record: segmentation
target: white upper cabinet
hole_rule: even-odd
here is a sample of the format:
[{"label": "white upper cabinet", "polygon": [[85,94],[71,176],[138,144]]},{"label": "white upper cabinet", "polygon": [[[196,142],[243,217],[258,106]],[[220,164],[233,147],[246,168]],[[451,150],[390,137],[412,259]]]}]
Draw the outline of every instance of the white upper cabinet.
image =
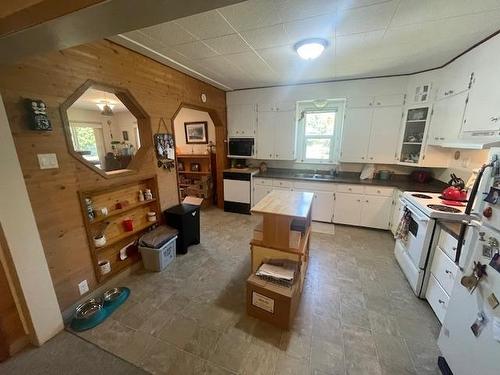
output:
[{"label": "white upper cabinet", "polygon": [[342,131],[342,144],[340,158],[342,162],[355,162],[362,163],[366,162],[370,137],[372,116],[373,112],[372,108],[368,107],[353,108],[349,107],[347,109]]},{"label": "white upper cabinet", "polygon": [[385,107],[375,108],[373,112],[370,140],[368,150],[368,162],[374,162],[388,164],[397,162],[397,153],[399,145],[400,135],[400,128],[402,117],[402,108],[399,106],[394,106],[392,107]]},{"label": "white upper cabinet", "polygon": [[256,133],[257,117],[257,106],[254,104],[246,104],[242,105],[231,105],[227,107],[228,133],[230,137],[254,137]]},{"label": "white upper cabinet", "polygon": [[289,160],[295,160],[296,138],[296,115],[294,103],[281,103],[274,105],[258,105],[256,159]]},{"label": "white upper cabinet", "polygon": [[395,94],[391,95],[387,95],[375,96],[373,102],[373,106],[377,107],[392,106],[397,106],[401,107],[404,103],[404,95],[402,94]]},{"label": "white upper cabinet", "polygon": [[433,108],[430,125],[429,134],[427,138],[427,144],[432,145],[441,145],[458,139],[464,118],[464,113],[467,103],[468,91],[461,91],[460,93],[449,96],[445,96],[440,100],[436,101]]},{"label": "white upper cabinet", "polygon": [[454,67],[447,67],[445,71],[443,72],[441,81],[437,90],[436,101],[438,101],[449,97],[455,95],[462,93],[468,90],[470,86],[472,78],[472,73],[463,70],[458,68],[452,69]]},{"label": "white upper cabinet", "polygon": [[490,62],[483,61],[481,68],[474,75],[474,82],[469,93],[469,99],[465,115],[465,119],[463,127],[463,132],[472,132],[495,131],[500,130],[500,73],[498,69],[498,61]]},{"label": "white upper cabinet", "polygon": [[396,157],[399,144],[399,129],[400,129],[404,95],[388,95],[372,97],[350,98],[349,100],[342,132],[342,143],[340,160],[343,162],[353,162],[362,163],[366,162],[377,163],[397,163]]},{"label": "white upper cabinet", "polygon": [[274,145],[275,159],[280,160],[295,160],[296,140],[296,115],[295,109],[292,110],[285,110],[276,112],[276,126],[274,126]]}]

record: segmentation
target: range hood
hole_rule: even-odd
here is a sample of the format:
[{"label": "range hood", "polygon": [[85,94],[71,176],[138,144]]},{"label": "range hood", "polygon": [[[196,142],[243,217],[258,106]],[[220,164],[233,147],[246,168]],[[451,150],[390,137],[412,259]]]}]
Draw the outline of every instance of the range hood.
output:
[{"label": "range hood", "polygon": [[483,132],[462,133],[461,138],[456,139],[441,143],[439,147],[458,149],[463,149],[478,150],[487,149],[500,146],[500,132],[496,131],[487,131]]}]

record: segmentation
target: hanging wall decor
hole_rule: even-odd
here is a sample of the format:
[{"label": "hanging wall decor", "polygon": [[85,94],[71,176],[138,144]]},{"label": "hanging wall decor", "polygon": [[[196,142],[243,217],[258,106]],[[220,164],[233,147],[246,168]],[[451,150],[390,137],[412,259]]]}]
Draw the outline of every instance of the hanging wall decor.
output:
[{"label": "hanging wall decor", "polygon": [[51,123],[47,115],[47,108],[46,104],[42,101],[37,99],[25,99],[25,103],[29,116],[30,126],[32,130],[43,131],[51,131],[52,127]]},{"label": "hanging wall decor", "polygon": [[[172,134],[168,133],[168,128],[163,118],[160,118],[157,131],[154,135],[155,152],[157,157],[157,163],[158,167],[170,170],[175,167],[174,162],[175,158],[174,145],[174,139]],[[160,133],[162,125],[167,132],[165,133]]]}]

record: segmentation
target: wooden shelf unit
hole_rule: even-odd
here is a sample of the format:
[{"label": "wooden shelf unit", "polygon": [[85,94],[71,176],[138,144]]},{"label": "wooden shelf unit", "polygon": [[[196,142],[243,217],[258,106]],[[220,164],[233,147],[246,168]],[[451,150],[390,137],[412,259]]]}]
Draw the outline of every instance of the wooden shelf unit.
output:
[{"label": "wooden shelf unit", "polygon": [[[215,158],[215,154],[176,154],[177,162],[178,184],[179,196],[181,201],[187,196],[193,196],[203,198],[203,207],[206,207],[212,204],[214,180],[212,172],[212,159]],[[201,170],[197,171],[191,171],[191,165],[195,163],[199,164]],[[179,164],[182,163],[184,170],[179,170]]]},{"label": "wooden shelf unit", "polygon": [[[99,283],[109,279],[139,260],[141,255],[136,251],[129,252],[128,259],[120,260],[119,253],[122,248],[135,243],[138,238],[149,229],[159,224],[162,218],[158,195],[158,186],[156,176],[150,176],[130,183],[92,190],[79,191],[79,194],[86,232],[96,277]],[[85,199],[90,197],[95,212],[100,212],[100,209],[106,207],[109,215],[101,215],[92,220],[88,216]],[[108,224],[104,232],[106,239],[106,244],[101,247],[95,247],[93,239],[107,222]],[[109,260],[111,264],[111,272],[102,276],[97,263],[104,260]],[[139,190],[145,191],[145,189],[150,189],[154,199],[147,201],[139,201]],[[123,220],[127,218],[133,219],[133,230],[128,232],[124,230]],[[147,221],[147,214],[150,210],[156,212],[157,222],[151,222]],[[123,208],[115,209],[117,203],[121,203]]]},{"label": "wooden shelf unit", "polygon": [[[290,259],[299,262],[300,280],[300,290],[302,290],[308,263],[310,238],[311,234],[311,209],[313,194],[295,192],[273,191],[261,200],[250,212],[260,214],[263,218],[262,223],[257,225],[254,231],[254,238],[250,241],[251,253],[251,272],[253,275],[265,259]],[[297,223],[303,228],[303,232],[294,230]]]}]

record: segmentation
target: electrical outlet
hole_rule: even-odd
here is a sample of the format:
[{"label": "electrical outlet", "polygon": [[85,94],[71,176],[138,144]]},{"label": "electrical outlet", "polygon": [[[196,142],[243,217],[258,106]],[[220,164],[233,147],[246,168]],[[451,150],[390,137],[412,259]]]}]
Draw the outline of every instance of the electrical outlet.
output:
[{"label": "electrical outlet", "polygon": [[89,291],[89,288],[87,280],[82,280],[78,285],[79,290],[80,294],[81,296]]}]

